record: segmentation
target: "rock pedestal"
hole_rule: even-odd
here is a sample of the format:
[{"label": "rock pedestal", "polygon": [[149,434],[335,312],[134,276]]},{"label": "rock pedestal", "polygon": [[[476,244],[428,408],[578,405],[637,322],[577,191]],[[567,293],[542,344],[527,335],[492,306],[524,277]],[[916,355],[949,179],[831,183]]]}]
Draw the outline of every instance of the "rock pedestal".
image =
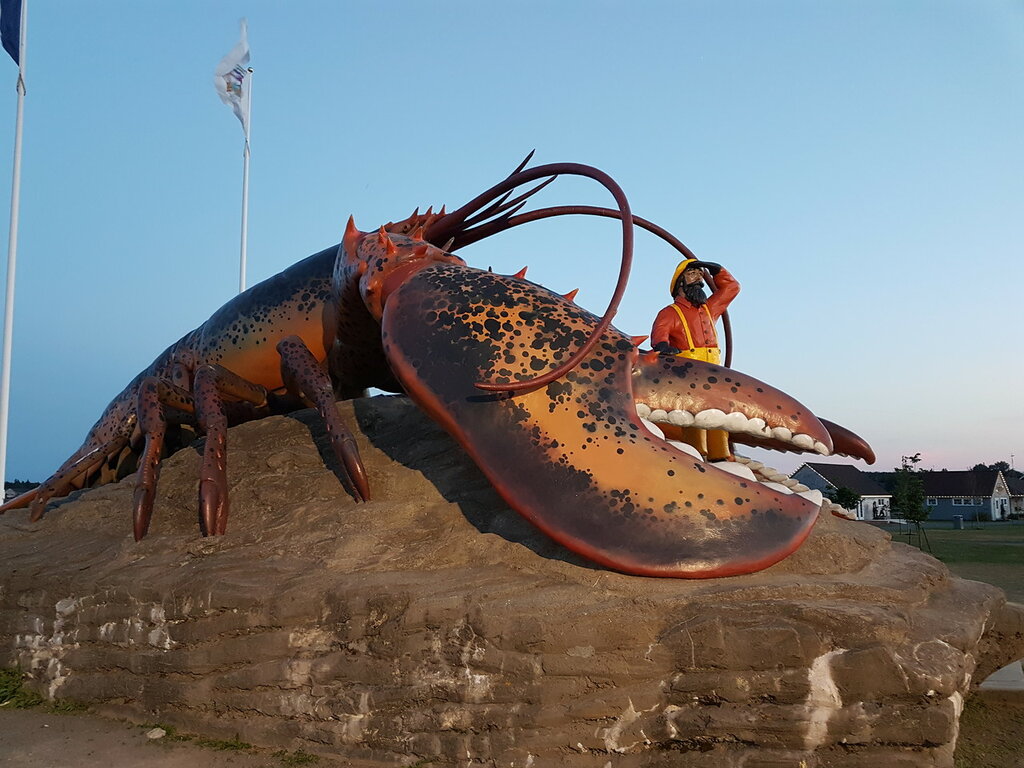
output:
[{"label": "rock pedestal", "polygon": [[941,563],[865,524],[823,516],[806,544],[791,557],[759,574],[704,582],[629,577],[595,567],[557,546],[508,509],[458,447],[403,397],[380,397],[339,404],[358,438],[375,499],[355,505],[332,472],[323,431],[310,411],[232,428],[229,438],[230,517],[227,536],[202,539],[196,524],[198,449],[186,449],[165,462],[150,535],[138,545],[131,538],[132,479],[77,495],[32,524],[23,510],[0,517],[0,664],[20,664],[44,695],[90,703],[99,711],[221,737],[387,764],[530,766],[743,766],[747,768],[778,766],[951,766],[961,707],[973,680],[1024,654],[1022,612],[992,586],[955,579]]}]

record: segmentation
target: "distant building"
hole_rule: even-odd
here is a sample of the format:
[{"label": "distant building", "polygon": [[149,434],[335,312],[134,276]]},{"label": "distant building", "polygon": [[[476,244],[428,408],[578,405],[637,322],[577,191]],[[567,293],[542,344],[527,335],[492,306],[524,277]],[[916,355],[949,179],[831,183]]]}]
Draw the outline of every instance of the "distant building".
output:
[{"label": "distant building", "polygon": [[[1002,472],[995,470],[946,471],[918,471],[923,482],[925,501],[929,520],[949,520],[958,515],[969,521],[1006,520],[1012,512],[1010,489]],[[883,473],[875,472],[869,474],[882,485],[891,489],[896,472]]]},{"label": "distant building", "polygon": [[1018,516],[1024,516],[1024,478],[1012,477],[1004,475],[1010,491],[1010,498],[1011,514]]},{"label": "distant building", "polygon": [[35,482],[14,480],[16,481],[4,482],[4,500],[5,502],[25,492],[36,488],[39,484]]},{"label": "distant building", "polygon": [[791,477],[812,489],[817,489],[827,496],[832,492],[844,487],[861,497],[855,511],[857,520],[882,521],[890,520],[891,493],[870,477],[854,466],[845,464],[805,463]]}]

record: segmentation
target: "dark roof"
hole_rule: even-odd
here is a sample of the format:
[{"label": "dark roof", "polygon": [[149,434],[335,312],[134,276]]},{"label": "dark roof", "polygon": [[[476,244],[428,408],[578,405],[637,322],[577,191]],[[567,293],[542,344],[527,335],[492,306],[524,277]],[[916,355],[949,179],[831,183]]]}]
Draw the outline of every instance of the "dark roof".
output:
[{"label": "dark roof", "polygon": [[[995,489],[996,480],[999,474],[998,470],[966,470],[962,471],[921,471],[915,474],[920,475],[923,481],[925,495],[936,497],[991,497]],[[875,481],[886,487],[891,488],[897,472],[874,472],[870,474]]]},{"label": "dark roof", "polygon": [[991,496],[994,491],[998,474],[997,470],[928,472],[923,473],[925,495],[936,496]]},{"label": "dark roof", "polygon": [[878,496],[891,495],[887,490],[853,465],[841,464],[813,463],[809,462],[803,465],[820,474],[825,480],[838,489],[844,487],[861,496]]},{"label": "dark roof", "polygon": [[1004,473],[1004,476],[1009,488],[1011,496],[1020,496],[1024,495],[1024,478],[1013,477]]}]

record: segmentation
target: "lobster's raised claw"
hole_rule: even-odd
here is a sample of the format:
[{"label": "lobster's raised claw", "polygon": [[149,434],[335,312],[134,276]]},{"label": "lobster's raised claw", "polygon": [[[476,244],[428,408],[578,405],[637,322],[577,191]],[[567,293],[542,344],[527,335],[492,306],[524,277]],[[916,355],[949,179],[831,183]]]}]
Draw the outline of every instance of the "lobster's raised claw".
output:
[{"label": "lobster's raised claw", "polygon": [[833,441],[833,454],[861,459],[870,465],[875,463],[876,457],[873,450],[864,438],[843,426],[821,418],[822,424],[826,427]]},{"label": "lobster's raised claw", "polygon": [[780,450],[806,451],[824,455],[832,454],[832,437],[822,422],[794,398],[758,380],[730,368],[704,362],[649,352],[639,358],[633,372],[633,392],[639,414],[655,423],[669,435],[671,429],[695,426],[707,429],[722,429],[728,431],[734,441],[754,444],[770,442]]},{"label": "lobster's raised claw", "polygon": [[[510,505],[555,540],[595,562],[632,574],[697,578],[748,573],[768,566],[792,552],[807,536],[819,512],[820,500],[780,491],[698,460],[658,436],[638,416],[633,383],[654,371],[650,395],[658,390],[662,376],[681,392],[702,399],[702,410],[739,411],[746,421],[801,434],[827,454],[831,443],[827,430],[807,410],[777,390],[726,368],[639,358],[631,339],[611,328],[581,363],[562,379],[520,393],[480,392],[473,381],[523,381],[567,359],[599,322],[595,316],[534,283],[445,263],[420,270],[387,298],[382,319],[384,346],[390,365],[409,394],[460,442]],[[737,393],[710,368],[733,378]]]}]

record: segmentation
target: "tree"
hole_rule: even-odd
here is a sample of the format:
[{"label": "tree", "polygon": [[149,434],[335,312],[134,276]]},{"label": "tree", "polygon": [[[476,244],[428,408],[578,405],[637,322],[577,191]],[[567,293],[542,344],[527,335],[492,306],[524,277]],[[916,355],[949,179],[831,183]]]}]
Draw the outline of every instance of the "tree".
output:
[{"label": "tree", "polygon": [[1010,470],[1010,466],[1008,462],[1004,461],[998,461],[991,464],[978,463],[972,467],[972,471],[978,471],[993,470],[1006,472]]},{"label": "tree", "polygon": [[[895,515],[904,519],[913,526],[913,530],[908,530],[908,537],[916,531],[918,547],[932,551],[921,523],[928,518],[929,512],[925,504],[924,485],[921,474],[917,467],[921,460],[920,452],[913,455],[901,457],[901,466],[894,471],[892,506]],[[924,542],[922,547],[922,537]]]},{"label": "tree", "polygon": [[844,486],[833,489],[828,489],[825,494],[829,499],[844,509],[849,510],[854,510],[860,504],[861,496],[848,488]]},{"label": "tree", "polygon": [[1005,461],[998,461],[991,464],[978,463],[971,467],[971,471],[983,471],[990,470],[1001,471],[1006,477],[1013,478],[1020,478],[1024,476],[1021,472],[1011,468],[1009,463]]},{"label": "tree", "polygon": [[928,512],[925,502],[923,480],[916,465],[921,462],[920,453],[910,456],[903,456],[901,460],[901,466],[895,469],[895,478],[893,488],[892,508],[894,514],[918,525],[928,518]]}]

